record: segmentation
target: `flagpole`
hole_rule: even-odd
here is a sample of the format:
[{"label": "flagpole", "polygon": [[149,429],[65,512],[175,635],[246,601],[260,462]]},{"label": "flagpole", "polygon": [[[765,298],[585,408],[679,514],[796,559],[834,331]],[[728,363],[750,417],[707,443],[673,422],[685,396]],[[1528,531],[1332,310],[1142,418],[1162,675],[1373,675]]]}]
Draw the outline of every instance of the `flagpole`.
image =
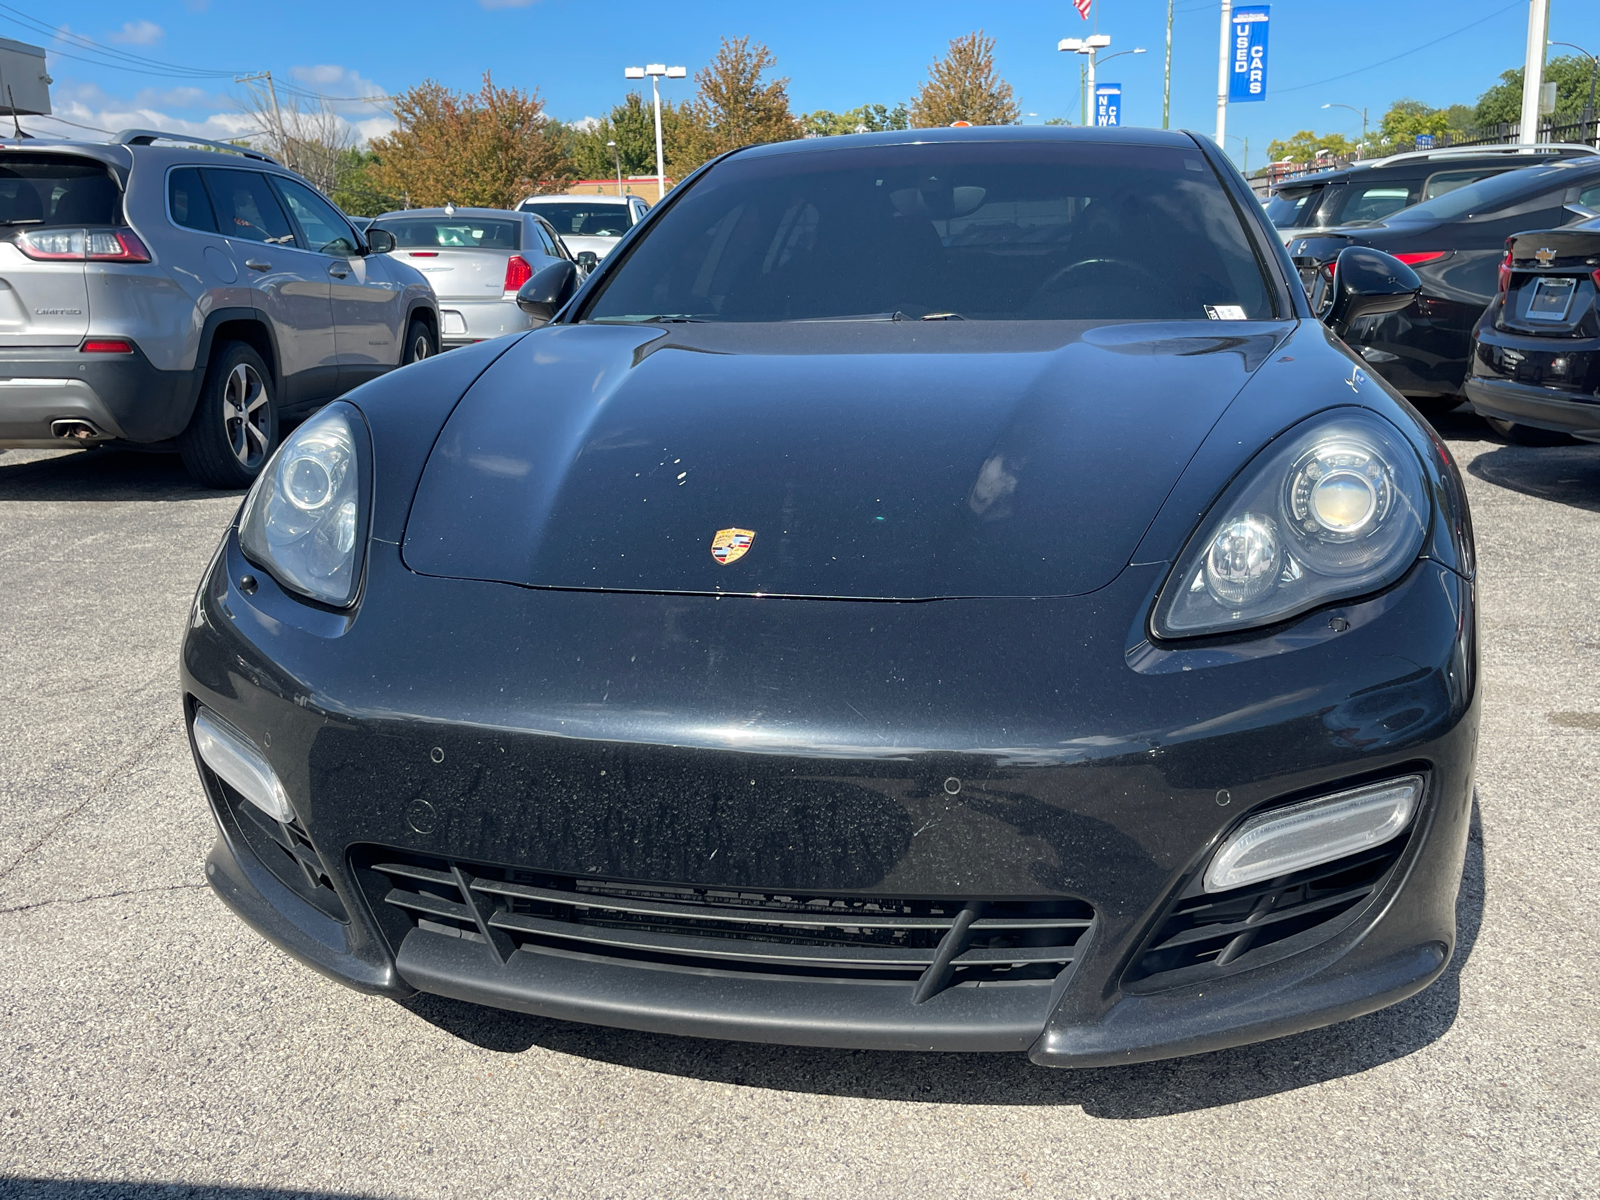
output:
[{"label": "flagpole", "polygon": [[1215,140],[1220,148],[1225,145],[1229,76],[1231,5],[1230,0],[1221,0],[1221,20],[1219,44],[1219,65]]}]

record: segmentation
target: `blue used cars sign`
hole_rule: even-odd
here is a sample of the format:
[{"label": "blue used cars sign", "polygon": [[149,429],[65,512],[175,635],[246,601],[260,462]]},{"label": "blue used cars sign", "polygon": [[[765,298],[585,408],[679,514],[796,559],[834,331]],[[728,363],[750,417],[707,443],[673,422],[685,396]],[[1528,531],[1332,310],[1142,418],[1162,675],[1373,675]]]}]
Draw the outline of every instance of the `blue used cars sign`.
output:
[{"label": "blue used cars sign", "polygon": [[1270,5],[1238,6],[1232,10],[1232,64],[1228,98],[1231,103],[1265,100],[1266,94],[1268,31]]},{"label": "blue used cars sign", "polygon": [[1119,126],[1122,89],[1119,83],[1096,84],[1095,90],[1096,114],[1095,124],[1100,127]]}]

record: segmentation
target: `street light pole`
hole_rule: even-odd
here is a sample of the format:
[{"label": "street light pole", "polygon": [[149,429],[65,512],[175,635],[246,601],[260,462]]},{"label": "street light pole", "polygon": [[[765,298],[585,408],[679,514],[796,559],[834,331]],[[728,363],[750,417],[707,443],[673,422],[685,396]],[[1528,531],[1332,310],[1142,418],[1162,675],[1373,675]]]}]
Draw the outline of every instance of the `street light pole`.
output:
[{"label": "street light pole", "polygon": [[687,69],[681,66],[669,67],[663,64],[649,64],[644,67],[625,67],[625,79],[641,79],[649,75],[652,81],[654,104],[654,123],[658,192],[658,201],[664,197],[664,160],[659,79],[664,76],[668,78],[685,78]]},{"label": "street light pole", "polygon": [[1326,103],[1321,106],[1324,110],[1336,106],[1359,114],[1362,120],[1361,156],[1366,155],[1366,148],[1368,124],[1368,113],[1365,107],[1359,110],[1350,105],[1339,103]]},{"label": "street light pole", "polygon": [[622,170],[620,162],[620,153],[615,140],[609,140],[606,145],[613,150],[616,165],[617,179],[617,193],[620,198],[623,194],[623,189]]},{"label": "street light pole", "polygon": [[1215,139],[1219,147],[1225,146],[1227,108],[1229,84],[1229,65],[1231,45],[1231,0],[1221,0],[1221,21],[1219,43],[1219,64]]},{"label": "street light pole", "polygon": [[1539,141],[1539,104],[1548,35],[1548,0],[1530,0],[1520,115],[1519,136],[1521,143],[1532,144]]},{"label": "street light pole", "polygon": [[1087,101],[1094,94],[1096,60],[1097,52],[1111,45],[1110,35],[1095,34],[1083,39],[1065,38],[1058,43],[1058,51],[1075,53],[1086,56],[1086,70],[1081,95],[1082,101],[1080,115],[1081,123],[1087,126]]},{"label": "street light pole", "polygon": [[1162,118],[1162,129],[1169,129],[1172,48],[1172,32],[1174,9],[1174,0],[1167,0],[1166,39]]}]

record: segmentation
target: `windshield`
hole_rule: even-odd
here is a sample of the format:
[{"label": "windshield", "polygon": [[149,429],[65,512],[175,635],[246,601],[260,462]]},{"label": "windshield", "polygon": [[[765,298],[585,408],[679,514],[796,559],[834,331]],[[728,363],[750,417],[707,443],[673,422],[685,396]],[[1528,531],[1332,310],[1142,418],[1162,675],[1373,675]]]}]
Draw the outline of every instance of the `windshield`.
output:
[{"label": "windshield", "polygon": [[1526,168],[1510,171],[1460,187],[1437,198],[1411,207],[1389,217],[1389,221],[1426,222],[1448,221],[1472,214],[1491,211],[1515,202],[1545,186],[1553,186],[1572,173],[1569,168],[1554,166]]},{"label": "windshield", "polygon": [[512,251],[520,249],[521,220],[502,220],[458,217],[388,218],[374,222],[373,227],[392,233],[399,248],[458,248]]},{"label": "windshield", "polygon": [[631,224],[628,204],[610,204],[602,205],[574,202],[528,204],[527,210],[536,212],[550,222],[562,236],[619,237],[626,233]]},{"label": "windshield", "polygon": [[1272,196],[1264,208],[1267,217],[1275,227],[1286,228],[1295,225],[1298,217],[1305,210],[1307,202],[1313,194],[1321,191],[1320,187],[1282,188]]},{"label": "windshield", "polygon": [[1043,140],[1024,142],[947,142],[737,155],[712,169],[673,202],[591,301],[583,319],[770,321],[876,317],[1009,320],[1258,318],[1271,315],[1266,285],[1236,209],[1197,149]]},{"label": "windshield", "polygon": [[110,225],[119,223],[122,194],[104,165],[91,159],[45,154],[7,154],[0,168],[0,225],[39,227]]}]

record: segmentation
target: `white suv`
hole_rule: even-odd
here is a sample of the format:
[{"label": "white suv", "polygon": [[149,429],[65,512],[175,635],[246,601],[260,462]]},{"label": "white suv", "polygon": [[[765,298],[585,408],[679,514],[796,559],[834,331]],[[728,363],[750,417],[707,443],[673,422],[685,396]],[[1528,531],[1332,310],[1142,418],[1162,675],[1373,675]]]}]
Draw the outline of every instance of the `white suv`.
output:
[{"label": "white suv", "polygon": [[0,448],[132,443],[177,449],[198,481],[223,489],[248,486],[276,446],[280,419],[298,417],[375,376],[437,351],[439,331],[437,304],[425,276],[385,254],[394,244],[387,235],[370,239],[302,178],[255,150],[150,131],[129,130],[106,142],[0,141]]},{"label": "white suv", "polygon": [[585,195],[543,195],[527,197],[519,206],[519,211],[536,213],[551,224],[574,255],[589,251],[602,260],[629,229],[640,222],[649,208],[647,201],[635,196]]}]

